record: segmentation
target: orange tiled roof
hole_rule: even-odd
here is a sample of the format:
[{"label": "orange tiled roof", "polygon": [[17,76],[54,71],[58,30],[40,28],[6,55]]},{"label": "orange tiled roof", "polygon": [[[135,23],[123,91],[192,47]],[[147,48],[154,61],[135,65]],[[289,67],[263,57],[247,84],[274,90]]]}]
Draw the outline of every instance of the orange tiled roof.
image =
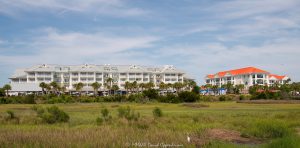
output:
[{"label": "orange tiled roof", "polygon": [[269,74],[269,77],[274,77],[279,80],[281,80],[286,76],[282,76],[273,74]]},{"label": "orange tiled roof", "polygon": [[[259,73],[269,73],[269,72],[253,67],[248,67],[244,68],[232,70],[219,72],[215,75],[217,75],[220,77],[224,77],[228,72],[231,75],[239,75],[244,74]],[[212,78],[215,76],[213,75],[207,75],[208,78]]]}]

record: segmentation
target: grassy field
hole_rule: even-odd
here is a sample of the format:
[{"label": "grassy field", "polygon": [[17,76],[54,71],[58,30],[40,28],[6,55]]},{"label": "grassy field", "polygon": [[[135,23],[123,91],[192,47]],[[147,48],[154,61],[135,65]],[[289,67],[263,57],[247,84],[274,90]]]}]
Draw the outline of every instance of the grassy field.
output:
[{"label": "grassy field", "polygon": [[[55,105],[67,112],[70,116],[70,121],[67,123],[57,123],[52,125],[40,122],[35,113],[31,108],[34,105],[14,104],[0,105],[0,147],[141,147],[145,146],[160,147],[233,147],[300,147],[300,104],[247,104],[231,102],[213,102],[215,103],[175,104],[151,103],[144,104],[126,103],[106,103],[58,104]],[[122,106],[129,106],[141,115],[138,121],[129,121],[118,117],[117,109]],[[100,116],[100,109],[107,108],[110,112],[112,116],[112,120],[101,125],[97,125],[96,118]],[[19,119],[19,123],[5,120],[7,115],[6,110],[14,111],[16,115]],[[159,107],[163,112],[163,117],[159,118],[153,118],[152,111],[155,107]],[[190,136],[190,142],[186,139]],[[52,106],[50,105],[41,105],[44,106]]]}]

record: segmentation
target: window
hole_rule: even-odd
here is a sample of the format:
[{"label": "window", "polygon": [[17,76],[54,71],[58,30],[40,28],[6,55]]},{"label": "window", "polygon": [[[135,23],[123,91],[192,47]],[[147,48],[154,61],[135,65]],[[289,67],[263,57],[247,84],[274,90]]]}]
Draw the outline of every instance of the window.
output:
[{"label": "window", "polygon": [[264,78],[263,74],[257,74],[257,78]]}]

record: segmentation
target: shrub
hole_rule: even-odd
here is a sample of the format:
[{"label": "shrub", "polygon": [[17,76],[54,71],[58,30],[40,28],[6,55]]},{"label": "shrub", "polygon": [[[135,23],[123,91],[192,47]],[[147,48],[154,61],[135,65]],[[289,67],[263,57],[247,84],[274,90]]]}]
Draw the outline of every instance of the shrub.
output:
[{"label": "shrub", "polygon": [[162,110],[160,108],[156,107],[155,107],[152,112],[154,117],[157,118],[158,117],[162,117],[163,115]]},{"label": "shrub", "polygon": [[108,109],[106,108],[105,108],[101,110],[101,113],[104,118],[108,117],[109,113]]},{"label": "shrub", "polygon": [[195,102],[199,100],[200,98],[200,96],[199,95],[192,92],[185,91],[183,92],[178,93],[178,96],[182,103],[183,102]]},{"label": "shrub", "polygon": [[211,102],[216,101],[218,101],[218,98],[216,96],[206,95],[208,96],[204,95],[201,95],[200,98],[201,101]]},{"label": "shrub", "polygon": [[259,138],[279,138],[290,135],[291,133],[287,126],[284,123],[272,121],[265,120],[267,121],[263,121],[257,122],[257,123],[252,126],[254,127],[247,129],[249,130],[248,132],[249,134]]},{"label": "shrub", "polygon": [[178,96],[175,95],[171,93],[167,93],[167,95],[165,96],[160,96],[158,99],[159,102],[170,103],[180,103],[181,101]]},{"label": "shrub", "polygon": [[9,110],[6,111],[6,112],[9,116],[8,115],[8,119],[12,119],[16,118],[15,115],[15,113],[13,111]]},{"label": "shrub", "polygon": [[130,96],[129,94],[128,101],[132,102],[136,102],[139,103],[144,101],[144,95],[142,94],[131,94]]},{"label": "shrub", "polygon": [[43,121],[47,123],[52,124],[58,122],[68,122],[69,120],[69,115],[67,113],[60,109],[56,106],[52,106],[45,109],[42,107],[38,106],[34,106],[31,108],[35,111],[36,111],[38,117],[42,118]]},{"label": "shrub", "polygon": [[150,100],[153,99],[157,99],[159,97],[158,92],[157,90],[153,89],[147,89],[149,90],[144,90],[143,93],[144,97],[146,97],[150,99]]},{"label": "shrub", "polygon": [[101,108],[101,117],[97,117],[96,120],[97,124],[100,125],[104,122],[110,122],[112,120],[112,116],[110,115],[109,114],[109,110],[107,108],[103,108],[102,110]]},{"label": "shrub", "polygon": [[139,113],[135,113],[134,110],[132,110],[128,105],[126,108],[122,107],[119,107],[118,110],[118,115],[120,118],[124,118],[128,120],[129,121],[133,120],[137,121],[139,119],[140,115]]},{"label": "shrub", "polygon": [[193,92],[197,94],[201,93],[200,92],[200,87],[198,86],[194,86],[192,90],[192,92]]},{"label": "shrub", "polygon": [[265,146],[267,148],[275,148],[273,147],[280,148],[299,148],[300,146],[300,138],[296,136],[289,136],[285,137],[278,139],[273,140],[273,141]]},{"label": "shrub", "polygon": [[68,122],[69,118],[69,115],[67,113],[60,109],[56,106],[52,106],[48,108],[47,107],[48,112],[54,116],[56,121],[61,122]]},{"label": "shrub", "polygon": [[96,123],[97,121],[97,125],[99,125],[103,124],[104,120],[102,118],[98,117],[97,116]]},{"label": "shrub", "polygon": [[26,95],[23,99],[22,103],[29,104],[35,104],[35,95],[31,94],[32,95]]},{"label": "shrub", "polygon": [[226,96],[225,95],[221,95],[219,98],[219,101],[226,101]]}]

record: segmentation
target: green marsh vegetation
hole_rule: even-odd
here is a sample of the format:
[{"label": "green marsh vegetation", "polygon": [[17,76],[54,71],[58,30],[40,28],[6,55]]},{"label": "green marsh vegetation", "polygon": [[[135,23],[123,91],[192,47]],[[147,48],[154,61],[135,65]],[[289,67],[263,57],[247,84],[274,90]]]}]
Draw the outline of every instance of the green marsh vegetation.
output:
[{"label": "green marsh vegetation", "polygon": [[[183,145],[185,147],[195,147],[199,146],[206,147],[300,147],[299,131],[300,125],[300,104],[250,104],[236,103],[232,101],[225,101],[223,102],[209,102],[177,104],[161,103],[150,102],[141,104],[124,102],[122,103],[87,103],[55,104],[54,108],[52,104],[41,104],[37,106],[29,104],[2,104],[0,108],[0,145],[3,147],[111,147],[132,147],[137,143],[148,143],[155,144],[159,143]],[[52,112],[61,117],[55,117],[58,122],[48,122],[41,117],[46,113]],[[63,117],[67,118],[68,115],[68,120],[63,120]],[[190,142],[186,139],[190,136]],[[17,123],[15,118],[19,118]],[[102,121],[98,121],[100,117]]]}]

